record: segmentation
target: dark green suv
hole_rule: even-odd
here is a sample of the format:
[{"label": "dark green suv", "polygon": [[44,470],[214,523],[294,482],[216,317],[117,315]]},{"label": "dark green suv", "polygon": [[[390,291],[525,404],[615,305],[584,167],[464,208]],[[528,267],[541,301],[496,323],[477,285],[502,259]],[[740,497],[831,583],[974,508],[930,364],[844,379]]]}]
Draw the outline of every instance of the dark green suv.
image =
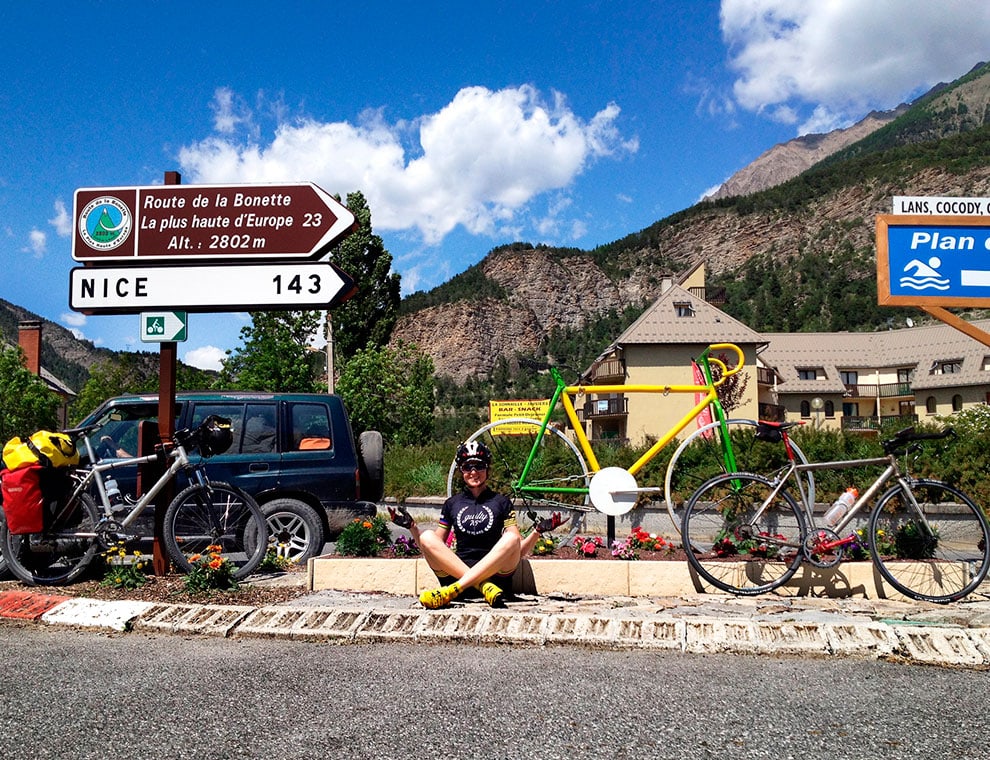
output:
[{"label": "dark green suv", "polygon": [[[380,433],[367,431],[355,442],[344,404],[335,395],[243,392],[177,393],[175,429],[192,428],[214,413],[232,421],[233,443],[227,452],[210,458],[207,470],[212,479],[228,482],[247,491],[256,499],[268,518],[272,540],[280,553],[300,563],[320,553],[326,541],[331,540],[353,517],[374,515],[383,492],[383,447]],[[136,456],[139,421],[157,422],[158,396],[150,394],[110,398],[80,424],[101,424],[91,438],[101,458]],[[124,495],[135,494],[137,472],[122,470],[116,478]],[[141,532],[153,533],[153,509],[142,515]]]}]

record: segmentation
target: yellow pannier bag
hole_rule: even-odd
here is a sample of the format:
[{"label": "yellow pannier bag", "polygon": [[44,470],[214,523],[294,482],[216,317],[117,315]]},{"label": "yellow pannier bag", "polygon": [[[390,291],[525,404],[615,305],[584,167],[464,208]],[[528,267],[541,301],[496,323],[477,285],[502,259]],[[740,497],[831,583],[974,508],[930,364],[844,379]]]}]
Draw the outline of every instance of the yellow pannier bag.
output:
[{"label": "yellow pannier bag", "polygon": [[31,435],[29,439],[23,440],[18,437],[13,438],[4,445],[2,457],[4,466],[11,471],[24,466],[35,465],[49,466],[58,468],[78,465],[80,458],[78,451],[72,439],[66,434],[41,430]]}]

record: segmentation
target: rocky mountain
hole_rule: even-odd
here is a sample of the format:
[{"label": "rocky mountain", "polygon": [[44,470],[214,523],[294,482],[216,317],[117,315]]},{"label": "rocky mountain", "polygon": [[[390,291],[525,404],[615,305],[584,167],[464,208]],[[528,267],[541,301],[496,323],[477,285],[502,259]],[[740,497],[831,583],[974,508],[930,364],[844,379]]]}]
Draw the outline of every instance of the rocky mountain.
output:
[{"label": "rocky mountain", "polygon": [[883,112],[872,112],[853,126],[823,134],[805,135],[775,146],[763,153],[751,163],[735,173],[707,198],[714,199],[750,194],[778,185],[793,178],[834,153],[866,137],[876,130],[892,121],[910,108],[906,103],[896,109]]},{"label": "rocky mountain", "polygon": [[42,321],[42,365],[74,391],[78,391],[85,382],[90,367],[114,353],[106,349],[98,348],[88,341],[78,339],[72,332],[57,324],[44,319],[22,307],[0,299],[0,341],[15,345],[18,343],[18,324],[25,320],[38,320]]},{"label": "rocky mountain", "polygon": [[[878,213],[891,213],[891,198],[896,195],[990,196],[990,66],[982,64],[956,82],[936,88],[907,107],[899,108],[884,124],[882,115],[871,115],[844,134],[808,140],[799,148],[778,146],[779,167],[752,168],[747,181],[772,183],[808,157],[821,155],[824,160],[783,183],[771,184],[758,192],[707,200],[617,241],[590,251],[560,250],[520,243],[497,248],[471,269],[426,294],[415,294],[406,300],[392,339],[416,343],[433,358],[438,373],[459,381],[490,374],[498,358],[543,353],[552,331],[585,327],[609,310],[648,304],[659,295],[662,280],[703,262],[714,279],[729,283],[753,261],[769,262],[771,271],[782,272],[802,257],[814,257],[816,262],[843,261],[843,277],[873,288],[873,310],[863,308],[861,328],[871,329],[885,319],[875,306],[874,218]],[[815,295],[816,281],[796,282],[802,289],[789,296],[797,305]],[[859,127],[866,135],[849,143]]]}]

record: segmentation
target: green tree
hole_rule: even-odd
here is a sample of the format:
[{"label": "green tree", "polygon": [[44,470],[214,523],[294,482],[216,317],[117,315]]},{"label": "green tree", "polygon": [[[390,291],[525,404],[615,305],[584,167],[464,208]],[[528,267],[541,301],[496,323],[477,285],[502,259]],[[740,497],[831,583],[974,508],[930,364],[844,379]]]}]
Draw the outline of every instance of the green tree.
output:
[{"label": "green tree", "polygon": [[[75,423],[80,421],[107,399],[127,393],[157,393],[160,385],[160,374],[157,364],[146,360],[141,354],[121,353],[112,358],[99,362],[90,369],[89,377],[70,408],[70,417]],[[209,374],[200,369],[179,363],[176,372],[176,390],[207,389],[211,383]]]},{"label": "green tree", "polygon": [[434,387],[432,359],[417,347],[400,341],[396,347],[370,347],[358,350],[345,367],[337,384],[337,391],[347,407],[355,434],[370,430],[379,430],[387,443],[402,445],[420,444],[430,439],[433,433]]},{"label": "green tree", "polygon": [[76,423],[109,398],[128,393],[158,392],[158,376],[153,374],[146,363],[140,361],[136,355],[120,354],[115,357],[99,362],[91,368],[89,377],[71,407],[71,417]]},{"label": "green tree", "polygon": [[371,212],[362,193],[354,192],[347,195],[346,206],[356,217],[359,228],[344,239],[333,252],[332,261],[355,280],[357,291],[350,299],[339,306],[329,316],[333,326],[334,355],[344,364],[362,348],[387,346],[397,318],[400,299],[400,275],[391,272],[392,256],[385,248],[382,239],[372,232]]},{"label": "green tree", "polygon": [[321,313],[317,311],[280,311],[276,312],[251,312],[252,324],[241,329],[240,336],[244,345],[229,352],[217,382],[218,387],[231,389],[288,392],[315,392],[319,390],[317,382],[318,371],[314,365],[313,354],[308,344],[320,325]]},{"label": "green tree", "polygon": [[51,429],[57,425],[58,417],[59,398],[39,377],[25,368],[22,350],[15,345],[0,349],[0,445],[15,436],[28,435],[39,429]]}]

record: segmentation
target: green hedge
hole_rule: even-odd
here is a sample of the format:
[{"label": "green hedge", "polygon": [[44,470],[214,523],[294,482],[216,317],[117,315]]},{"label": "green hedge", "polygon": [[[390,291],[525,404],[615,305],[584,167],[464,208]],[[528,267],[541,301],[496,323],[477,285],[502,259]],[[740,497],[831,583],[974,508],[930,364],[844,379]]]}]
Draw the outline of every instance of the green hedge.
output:
[{"label": "green hedge", "polygon": [[[909,470],[912,475],[943,480],[962,489],[979,505],[990,505],[990,406],[978,406],[932,423],[919,423],[918,431],[936,431],[950,425],[957,432],[953,438],[923,444],[920,451],[912,454]],[[390,447],[385,451],[386,495],[400,500],[414,496],[445,496],[448,471],[458,444],[454,441],[412,447]],[[883,456],[879,438],[815,428],[809,425],[794,430],[794,438],[810,461],[830,461]],[[851,485],[863,490],[879,472],[878,467],[819,472],[815,474],[817,501],[829,503]],[[617,446],[595,446],[600,466],[629,466],[647,449],[645,445],[641,447]],[[662,485],[667,464],[675,446],[671,443],[640,473],[638,480],[641,484]],[[689,463],[692,457],[685,455],[680,462]],[[892,429],[881,434],[890,435],[897,431]]]}]

